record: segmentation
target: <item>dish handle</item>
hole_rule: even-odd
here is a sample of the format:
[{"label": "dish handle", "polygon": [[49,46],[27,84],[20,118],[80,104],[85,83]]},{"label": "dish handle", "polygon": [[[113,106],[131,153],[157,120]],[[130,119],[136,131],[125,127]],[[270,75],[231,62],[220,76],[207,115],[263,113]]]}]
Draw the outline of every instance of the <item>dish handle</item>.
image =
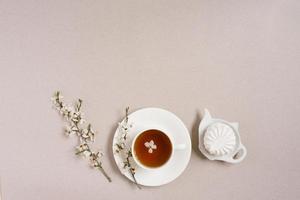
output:
[{"label": "dish handle", "polygon": [[[244,145],[242,144],[241,144],[236,154],[235,154],[230,158],[226,160],[227,162],[232,163],[238,163],[242,161],[246,156],[247,155],[247,151]],[[234,157],[238,154],[240,154],[238,158],[236,158]]]}]

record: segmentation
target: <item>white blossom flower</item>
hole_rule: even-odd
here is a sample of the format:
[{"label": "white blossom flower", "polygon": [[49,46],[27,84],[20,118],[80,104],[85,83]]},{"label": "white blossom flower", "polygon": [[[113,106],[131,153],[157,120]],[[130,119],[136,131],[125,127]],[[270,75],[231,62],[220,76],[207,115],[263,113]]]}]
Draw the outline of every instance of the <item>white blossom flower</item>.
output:
[{"label": "white blossom flower", "polygon": [[91,152],[89,151],[85,151],[81,154],[85,157],[89,157],[91,154]]},{"label": "white blossom flower", "polygon": [[75,134],[78,132],[78,128],[76,126],[72,126],[68,125],[65,127],[65,133],[67,136]]},{"label": "white blossom flower", "polygon": [[100,163],[101,164],[99,160],[100,160],[100,159],[103,155],[103,153],[99,151],[95,152],[92,152],[90,155],[91,166],[94,167],[99,167]]},{"label": "white blossom flower", "polygon": [[89,150],[89,148],[87,144],[85,143],[84,143],[80,144],[80,145],[76,147],[77,152],[83,152]]},{"label": "white blossom flower", "polygon": [[66,105],[64,106],[60,109],[60,114],[66,118],[68,121],[71,117],[72,119],[73,112],[74,112],[72,107],[70,107]]},{"label": "white blossom flower", "polygon": [[71,117],[71,121],[75,123],[83,124],[84,123],[83,118],[84,114],[82,112],[78,111],[75,112],[74,111]]},{"label": "white blossom flower", "polygon": [[153,140],[149,141],[151,142],[145,142],[144,144],[147,149],[148,147],[148,153],[153,153],[153,150],[157,149],[157,145],[155,144]]},{"label": "white blossom flower", "polygon": [[93,130],[92,130],[90,126],[86,127],[88,128],[82,130],[81,133],[80,138],[81,136],[83,140],[88,140],[92,142],[94,142],[95,134]]}]

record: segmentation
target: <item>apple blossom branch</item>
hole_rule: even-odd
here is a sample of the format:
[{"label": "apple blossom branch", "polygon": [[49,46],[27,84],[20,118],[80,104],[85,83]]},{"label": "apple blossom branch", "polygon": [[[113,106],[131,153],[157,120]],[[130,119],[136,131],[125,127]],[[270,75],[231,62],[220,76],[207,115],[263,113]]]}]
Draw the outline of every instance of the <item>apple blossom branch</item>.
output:
[{"label": "apple blossom branch", "polygon": [[91,124],[86,125],[86,121],[83,118],[83,114],[81,110],[82,105],[82,101],[80,98],[73,107],[66,104],[62,101],[63,97],[59,91],[57,91],[52,98],[52,101],[54,106],[62,117],[66,120],[67,124],[65,129],[65,133],[67,136],[74,135],[78,137],[79,144],[76,148],[76,155],[82,155],[89,158],[91,166],[94,168],[99,169],[109,182],[111,182],[111,178],[107,174],[102,165],[101,158],[103,155],[103,153],[99,151],[93,151],[90,146],[95,140],[95,132],[92,128]]},{"label": "apple blossom branch", "polygon": [[128,170],[130,173],[134,181],[134,182],[139,189],[141,189],[141,187],[138,183],[135,176],[135,168],[132,164],[132,149],[127,145],[128,133],[129,129],[133,126],[132,125],[128,123],[129,106],[128,108],[127,106],[125,113],[125,121],[124,119],[123,123],[119,123],[118,132],[119,132],[119,136],[118,141],[115,145],[115,152],[124,155],[122,156],[123,160],[123,168]]}]

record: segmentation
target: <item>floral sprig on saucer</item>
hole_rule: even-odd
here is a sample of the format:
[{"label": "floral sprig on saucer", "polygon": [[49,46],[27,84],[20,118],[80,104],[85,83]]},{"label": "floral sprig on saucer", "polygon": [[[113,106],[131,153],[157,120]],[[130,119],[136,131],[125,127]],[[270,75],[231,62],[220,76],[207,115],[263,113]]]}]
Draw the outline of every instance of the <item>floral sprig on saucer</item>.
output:
[{"label": "floral sprig on saucer", "polygon": [[81,110],[82,104],[82,100],[78,98],[78,100],[73,107],[66,104],[62,101],[63,97],[59,91],[57,91],[52,98],[53,105],[58,111],[61,116],[66,120],[67,124],[65,130],[65,134],[68,136],[73,135],[77,135],[79,144],[76,148],[76,155],[82,155],[89,158],[91,166],[101,171],[104,176],[106,177],[109,182],[111,182],[111,178],[107,174],[102,165],[101,158],[103,155],[103,153],[99,151],[93,151],[90,146],[95,140],[95,132],[92,128],[91,124],[87,124],[83,118],[83,114]]},{"label": "floral sprig on saucer", "polygon": [[134,181],[134,182],[139,189],[141,189],[141,187],[138,183],[135,177],[135,172],[136,170],[132,163],[132,150],[129,146],[128,148],[127,142],[129,129],[132,128],[132,124],[130,124],[128,123],[128,119],[129,107],[127,107],[126,110],[125,116],[125,120],[121,123],[119,123],[118,132],[119,132],[119,136],[118,141],[115,145],[115,152],[119,154],[122,154],[123,162],[123,168],[128,170],[130,173]]}]

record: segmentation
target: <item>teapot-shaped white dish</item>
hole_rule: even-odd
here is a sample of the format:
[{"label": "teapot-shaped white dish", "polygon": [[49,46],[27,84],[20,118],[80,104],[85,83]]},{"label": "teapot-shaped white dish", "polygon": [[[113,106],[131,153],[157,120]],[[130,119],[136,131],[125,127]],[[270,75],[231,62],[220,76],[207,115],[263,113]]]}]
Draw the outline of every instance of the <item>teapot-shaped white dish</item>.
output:
[{"label": "teapot-shaped white dish", "polygon": [[241,142],[238,128],[239,126],[237,122],[231,123],[221,119],[212,118],[208,110],[205,108],[204,116],[200,123],[198,131],[199,137],[199,148],[203,155],[207,157],[210,160],[217,160],[224,161],[230,163],[238,163],[242,161],[245,157],[247,153],[245,146]]}]

